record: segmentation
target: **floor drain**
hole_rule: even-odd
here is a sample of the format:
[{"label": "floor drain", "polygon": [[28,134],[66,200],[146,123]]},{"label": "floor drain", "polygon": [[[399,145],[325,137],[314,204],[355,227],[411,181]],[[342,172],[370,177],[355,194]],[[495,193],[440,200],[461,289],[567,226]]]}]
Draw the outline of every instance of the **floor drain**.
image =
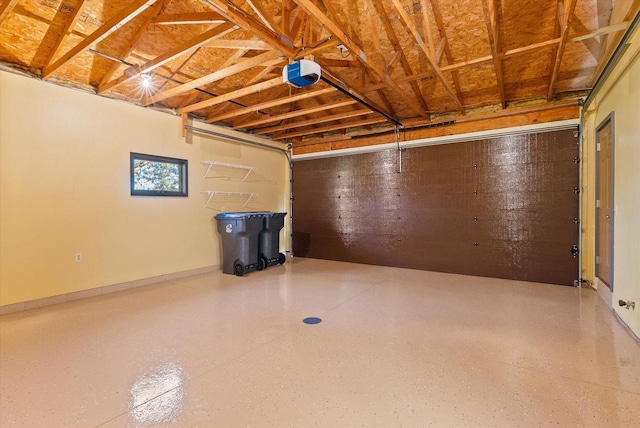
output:
[{"label": "floor drain", "polygon": [[318,324],[322,322],[322,319],[317,317],[310,317],[303,319],[303,321],[306,324]]}]

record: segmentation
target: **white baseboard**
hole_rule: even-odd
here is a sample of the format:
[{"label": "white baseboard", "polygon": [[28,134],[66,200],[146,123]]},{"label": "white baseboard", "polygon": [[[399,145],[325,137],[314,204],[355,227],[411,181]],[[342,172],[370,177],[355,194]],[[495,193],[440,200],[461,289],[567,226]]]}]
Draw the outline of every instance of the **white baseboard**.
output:
[{"label": "white baseboard", "polygon": [[36,308],[87,298],[152,284],[186,277],[210,272],[221,269],[221,265],[213,265],[205,267],[147,278],[115,284],[74,292],[21,302],[0,306],[0,315],[23,311]]}]

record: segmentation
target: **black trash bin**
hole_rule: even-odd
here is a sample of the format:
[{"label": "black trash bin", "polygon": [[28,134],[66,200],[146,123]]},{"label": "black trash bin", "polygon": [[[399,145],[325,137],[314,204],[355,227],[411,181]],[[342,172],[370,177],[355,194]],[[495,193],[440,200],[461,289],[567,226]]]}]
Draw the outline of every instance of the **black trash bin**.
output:
[{"label": "black trash bin", "polygon": [[259,236],[264,226],[264,220],[267,214],[263,213],[249,212],[238,212],[234,213],[222,213],[215,216],[217,223],[217,228],[222,238],[222,266],[223,273],[232,274],[239,276],[252,271],[264,269],[265,265],[263,260],[258,257],[259,253],[258,248],[259,240]]},{"label": "black trash bin", "polygon": [[280,213],[266,212],[264,219],[264,226],[262,231],[259,236],[259,254],[260,258],[266,267],[285,263],[286,259],[285,254],[279,252],[279,235],[280,231],[284,226],[284,218],[287,213]]}]

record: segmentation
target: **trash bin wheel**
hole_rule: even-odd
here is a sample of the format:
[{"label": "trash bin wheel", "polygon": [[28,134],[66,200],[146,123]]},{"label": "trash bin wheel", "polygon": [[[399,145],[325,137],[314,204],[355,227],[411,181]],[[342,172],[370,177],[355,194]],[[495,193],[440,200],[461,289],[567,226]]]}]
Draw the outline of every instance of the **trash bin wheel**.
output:
[{"label": "trash bin wheel", "polygon": [[284,264],[286,262],[286,258],[285,254],[281,253],[279,253],[278,258],[278,263],[280,264]]},{"label": "trash bin wheel", "polygon": [[234,274],[237,276],[243,276],[244,272],[244,265],[239,259],[234,262]]},{"label": "trash bin wheel", "polygon": [[258,259],[257,266],[257,270],[260,271],[266,269],[267,265],[267,260],[263,257],[259,257]]}]

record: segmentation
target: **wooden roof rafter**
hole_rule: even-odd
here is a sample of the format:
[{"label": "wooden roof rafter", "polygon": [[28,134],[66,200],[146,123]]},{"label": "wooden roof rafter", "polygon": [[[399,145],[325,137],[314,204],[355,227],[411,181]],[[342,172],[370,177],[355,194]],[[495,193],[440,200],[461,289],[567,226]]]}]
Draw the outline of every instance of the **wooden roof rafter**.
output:
[{"label": "wooden roof rafter", "polygon": [[281,31],[281,30],[278,24],[268,12],[265,8],[262,1],[250,0],[245,0],[248,5],[249,5],[262,21],[270,30],[275,31]]},{"label": "wooden roof rafter", "polygon": [[229,101],[269,89],[284,84],[281,77],[272,79],[233,91],[193,104],[187,105],[178,109],[178,114],[184,114],[210,107]]},{"label": "wooden roof rafter", "polygon": [[359,110],[355,110],[351,112],[334,114],[329,116],[325,116],[320,118],[310,119],[296,122],[292,122],[282,125],[271,126],[271,127],[252,130],[254,134],[262,135],[267,134],[276,133],[280,131],[284,131],[300,127],[315,125],[328,122],[348,119],[354,117],[372,114],[373,112],[367,109],[361,109]]},{"label": "wooden roof rafter", "polygon": [[61,67],[83,52],[101,41],[130,21],[155,3],[158,0],[136,0],[120,11],[114,16],[107,21],[99,28],[86,38],[53,63],[43,68],[42,73],[42,78],[46,79]]},{"label": "wooden roof rafter", "polygon": [[45,64],[45,67],[51,64],[56,57],[64,41],[69,34],[74,28],[81,15],[83,8],[86,4],[85,0],[79,0],[75,7],[73,12],[70,18],[66,20],[65,24],[58,38],[55,43],[53,48]]},{"label": "wooden roof rafter", "polygon": [[373,118],[365,119],[360,121],[352,122],[345,124],[332,125],[321,128],[317,128],[278,135],[273,138],[280,140],[304,136],[319,134],[341,130],[342,129],[357,128],[374,124],[387,123],[386,119],[382,117],[375,117]]},{"label": "wooden roof rafter", "polygon": [[394,90],[399,96],[403,97],[407,104],[421,116],[425,117],[429,114],[411,97],[407,96],[399,85],[387,75],[387,73],[371,60],[363,50],[336,24],[314,4],[312,0],[293,0],[317,21],[322,25],[334,36],[339,39],[344,46],[368,69],[379,79],[385,83],[389,88]]},{"label": "wooden roof rafter", "polygon": [[0,5],[0,22],[1,24],[4,20],[9,14],[17,4],[19,0],[4,0]]},{"label": "wooden roof rafter", "polygon": [[[454,64],[455,62],[448,40],[441,10],[440,11],[439,0],[430,0],[431,7],[441,38],[441,43],[444,42],[441,46],[444,54],[449,65]],[[458,71],[454,69],[451,74],[457,96],[463,106],[461,113],[465,115],[464,100],[459,80]],[[436,55],[436,62],[439,66],[441,58],[438,54],[438,49]],[[422,8],[426,8],[425,4]]]},{"label": "wooden roof rafter", "polygon": [[335,88],[330,87],[328,88],[323,88],[288,96],[283,98],[262,102],[221,115],[212,116],[207,119],[208,122],[212,122],[221,121],[235,116],[239,116],[285,104],[320,96],[334,92],[335,92]]},{"label": "wooden roof rafter", "polygon": [[264,124],[306,115],[314,113],[356,104],[357,101],[352,99],[345,100],[329,103],[327,103],[317,107],[313,107],[274,116],[269,116],[265,118],[243,123],[237,126],[234,126],[234,129],[239,129],[257,127]]},{"label": "wooden roof rafter", "polygon": [[[395,51],[397,60],[401,63],[404,72],[406,76],[414,74],[404,51],[394,30],[390,19],[384,8],[381,0],[370,0],[373,4],[383,24],[384,29],[388,39]],[[416,81],[409,82],[415,97],[422,107],[423,111],[428,112],[429,108],[424,98]],[[386,66],[389,68],[392,62]],[[427,120],[430,116],[427,112]]]},{"label": "wooden roof rafter", "polygon": [[297,50],[294,44],[288,39],[280,35],[269,28],[259,20],[245,13],[237,6],[230,1],[218,0],[200,0],[204,3],[213,8],[228,20],[235,23],[244,30],[257,35],[260,39],[269,44],[290,58],[295,56]]},{"label": "wooden roof rafter", "polygon": [[558,76],[568,37],[571,18],[574,13],[577,2],[577,0],[560,0],[558,7],[558,16],[560,23],[560,42],[552,59],[550,80],[547,97],[547,101],[551,101],[553,98],[555,86]]},{"label": "wooden roof rafter", "polygon": [[154,16],[151,20],[152,24],[165,25],[182,25],[205,24],[219,24],[227,21],[219,14],[215,12],[196,12],[194,13],[166,14]]},{"label": "wooden roof rafter", "polygon": [[150,61],[144,64],[130,67],[123,72],[122,76],[109,82],[99,85],[98,94],[112,89],[156,68],[161,66],[174,59],[185,54],[196,50],[203,45],[214,39],[222,37],[238,29],[235,24],[227,22],[207,31],[188,41],[162,54]]},{"label": "wooden roof rafter", "polygon": [[432,56],[429,48],[420,35],[414,23],[413,24],[398,0],[392,0],[394,6],[400,17],[401,22],[402,22],[407,30],[413,35],[416,42],[428,60],[434,72],[444,87],[446,91],[453,100],[459,110],[463,112],[464,106],[454,90],[446,79],[442,71],[436,62],[434,56]]},{"label": "wooden roof rafter", "polygon": [[[124,59],[131,54],[142,37],[146,34],[147,30],[152,23],[153,18],[164,11],[167,6],[172,0],[159,0],[153,7],[150,14],[142,24],[128,44],[126,48],[120,53],[120,58]],[[100,86],[108,82],[119,69],[121,65],[120,63],[115,63],[102,78],[98,86]]]},{"label": "wooden roof rafter", "polygon": [[491,55],[492,55],[494,67],[500,99],[502,109],[506,108],[503,69],[502,60],[500,56],[501,45],[500,40],[498,11],[497,9],[496,0],[482,0],[483,10],[489,39]]},{"label": "wooden roof rafter", "polygon": [[222,79],[258,66],[263,66],[271,60],[277,59],[280,55],[277,51],[268,51],[247,60],[219,70],[189,82],[167,90],[145,97],[142,103],[146,106],[180,94],[199,87]]}]

